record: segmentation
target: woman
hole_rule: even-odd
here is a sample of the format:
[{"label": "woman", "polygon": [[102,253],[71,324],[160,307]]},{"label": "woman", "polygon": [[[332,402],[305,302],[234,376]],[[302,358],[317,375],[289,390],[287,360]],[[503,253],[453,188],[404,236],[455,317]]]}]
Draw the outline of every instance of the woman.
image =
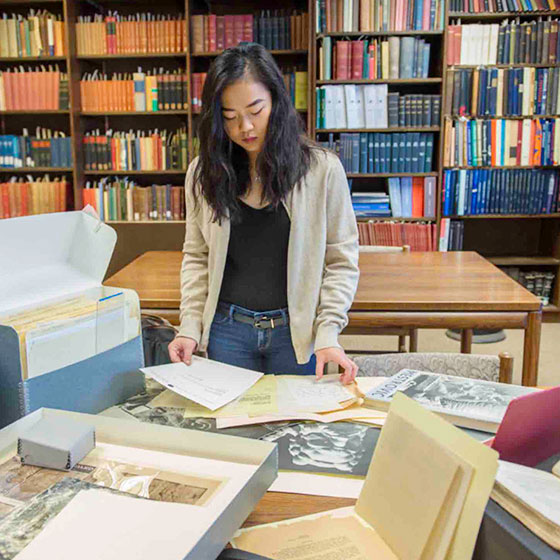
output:
[{"label": "woman", "polygon": [[343,367],[342,381],[349,384],[354,378],[358,369],[338,344],[338,335],[347,323],[347,312],[353,300],[358,280],[358,234],[345,172],[337,156],[316,146],[305,136],[300,118],[292,104],[280,71],[270,54],[261,45],[249,44],[227,49],[212,63],[204,86],[199,127],[200,155],[189,166],[186,179],[186,233],[181,278],[181,323],[178,336],[168,345],[172,361],[190,363],[193,352],[207,350],[208,358],[266,373],[314,374],[321,377],[328,361]]}]

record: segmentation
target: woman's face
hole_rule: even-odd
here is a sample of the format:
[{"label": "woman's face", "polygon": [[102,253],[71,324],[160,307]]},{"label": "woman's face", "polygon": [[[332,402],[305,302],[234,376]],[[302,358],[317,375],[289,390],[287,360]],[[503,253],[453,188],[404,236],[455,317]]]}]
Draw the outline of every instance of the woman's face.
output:
[{"label": "woman's face", "polygon": [[236,82],[225,88],[222,95],[222,114],[226,132],[231,140],[249,152],[258,154],[264,145],[271,108],[271,96],[269,91],[263,84],[248,78]]}]

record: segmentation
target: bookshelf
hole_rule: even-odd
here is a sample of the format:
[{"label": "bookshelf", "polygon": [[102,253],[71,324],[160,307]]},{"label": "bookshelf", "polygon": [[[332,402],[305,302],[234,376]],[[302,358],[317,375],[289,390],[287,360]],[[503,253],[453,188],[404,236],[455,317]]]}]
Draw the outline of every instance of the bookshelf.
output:
[{"label": "bookshelf", "polygon": [[[308,32],[300,48],[276,48],[270,50],[283,69],[307,71],[307,108],[299,110],[311,137],[324,142],[331,137],[337,140],[341,134],[433,134],[432,166],[428,172],[347,172],[354,192],[388,193],[389,180],[408,178],[436,180],[434,216],[374,218],[375,222],[429,225],[431,232],[439,233],[444,218],[463,223],[463,249],[477,251],[499,266],[533,270],[553,271],[560,277],[560,211],[543,214],[509,212],[500,214],[443,215],[443,194],[446,120],[458,121],[460,116],[445,109],[453,93],[453,84],[449,80],[450,73],[458,70],[473,71],[485,68],[507,71],[529,67],[536,72],[560,69],[560,61],[546,63],[446,64],[452,39],[450,28],[459,20],[463,24],[480,23],[486,25],[497,24],[507,19],[529,24],[533,21],[560,18],[560,11],[477,13],[450,10],[451,3],[443,4],[442,25],[432,29],[382,30],[378,29],[328,30],[316,27],[320,5],[316,0],[286,0],[282,2],[247,0],[237,3],[223,1],[208,3],[201,0],[162,0],[155,9],[147,0],[135,0],[118,6],[119,15],[125,17],[148,12],[185,17],[185,47],[179,51],[124,52],[108,54],[78,52],[77,27],[79,17],[109,14],[118,7],[112,0],[98,0],[94,3],[84,0],[0,0],[0,12],[25,16],[31,8],[47,10],[64,21],[65,54],[31,57],[0,55],[0,71],[22,65],[26,67],[55,65],[69,76],[69,109],[0,111],[0,134],[20,134],[24,126],[32,134],[37,126],[61,131],[71,139],[72,167],[29,166],[15,169],[0,168],[0,182],[9,177],[41,176],[66,177],[73,187],[68,200],[69,208],[81,208],[84,186],[105,177],[118,181],[128,178],[143,187],[155,182],[180,186],[184,180],[185,169],[151,170],[95,170],[86,168],[83,141],[86,133],[99,129],[102,134],[109,129],[116,131],[165,129],[171,132],[186,126],[188,161],[195,153],[196,128],[199,116],[190,103],[194,86],[194,75],[205,73],[219,50],[195,48],[192,16],[258,14],[285,15],[307,13],[309,17]],[[363,86],[376,85],[386,87],[388,92],[404,97],[415,95],[441,96],[441,109],[436,120],[429,125],[352,128],[317,126],[317,88],[344,85]],[[322,79],[320,75],[320,51],[324,41],[388,41],[408,37],[423,41],[431,46],[427,76],[419,78],[382,78]],[[87,73],[134,73],[139,66],[145,71],[154,68],[185,73],[188,104],[184,109],[148,111],[83,111],[80,82]],[[152,219],[143,221],[107,220],[118,232],[119,240],[109,274],[114,272],[144,251],[182,248],[185,221]],[[557,173],[557,165],[463,165],[453,166],[456,171],[475,172],[497,170],[527,172],[534,170]],[[547,320],[560,320],[560,283],[557,279],[546,315]],[[553,112],[529,117],[514,113],[502,118],[514,122],[539,119],[557,119],[559,115]],[[482,122],[492,120],[492,115],[482,114],[471,118]],[[359,223],[367,223],[371,219],[359,217]]]},{"label": "bookshelf", "polygon": [[[443,103],[442,128],[447,118],[455,123],[462,117],[449,110],[454,94],[453,72],[468,71],[474,79],[476,72],[489,71],[499,78],[509,72],[522,72],[525,67],[536,73],[556,71],[559,60],[550,56],[554,51],[550,48],[546,57],[545,46],[539,55],[538,47],[544,43],[536,34],[533,47],[524,34],[529,25],[534,30],[550,17],[554,19],[560,16],[560,11],[481,13],[467,13],[448,10],[444,45],[453,51],[448,58],[446,50],[444,74],[445,99]],[[525,212],[481,213],[470,215],[445,214],[442,208],[444,198],[449,192],[445,190],[442,176],[438,222],[440,226],[444,217],[463,225],[463,249],[477,251],[517,280],[524,275],[552,273],[556,276],[548,305],[543,306],[545,320],[560,321],[560,212],[555,209],[554,200],[539,212]],[[507,30],[519,34],[518,50],[507,50],[507,44],[497,34],[496,59],[463,63],[454,56],[454,35],[458,21],[463,25],[482,24],[483,35],[491,25],[507,25]],[[485,122],[501,119],[513,134],[528,121],[543,121],[558,118],[558,113],[535,114],[543,111],[528,110],[536,100],[530,100],[525,106],[522,92],[514,100],[519,104],[512,112],[507,97],[496,96],[496,105],[490,104],[488,114],[480,114],[475,107],[468,106],[474,116],[465,115],[464,119]],[[523,177],[513,173],[550,173],[558,177],[558,164],[543,165],[533,161],[526,165],[520,160],[518,147],[516,161],[504,162],[497,155],[493,165],[469,165],[461,164],[447,165],[447,158],[443,158],[441,169],[442,175],[449,169],[471,173],[493,173],[495,169],[504,174],[498,177]],[[506,198],[490,191],[490,197],[494,196],[497,204],[508,204]],[[465,99],[473,103],[473,91],[478,91],[472,83]],[[524,196],[537,196],[543,191],[525,190]],[[488,145],[494,157],[494,139],[490,138]],[[507,196],[516,196],[513,184],[507,192]],[[501,93],[512,97],[516,92],[508,89]],[[519,147],[527,139],[518,134]],[[524,80],[524,90],[534,85]],[[533,151],[536,141],[532,138],[529,150]],[[519,21],[517,28],[508,26]],[[496,184],[488,182],[490,190]],[[508,134],[501,139],[508,142]],[[490,31],[486,38],[493,38]],[[490,83],[487,87],[491,88],[496,84]],[[493,56],[490,48],[488,55]]]}]

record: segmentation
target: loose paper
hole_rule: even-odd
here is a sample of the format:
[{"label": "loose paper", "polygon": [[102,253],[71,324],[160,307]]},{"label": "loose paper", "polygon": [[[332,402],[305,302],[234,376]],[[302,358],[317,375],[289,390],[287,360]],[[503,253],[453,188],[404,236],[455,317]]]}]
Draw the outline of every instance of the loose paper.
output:
[{"label": "loose paper", "polygon": [[190,367],[183,363],[176,363],[140,369],[147,375],[173,391],[211,410],[215,410],[230,402],[245,392],[264,375],[261,373],[194,356]]},{"label": "loose paper", "polygon": [[36,560],[44,558],[55,558],[59,560],[141,560],[181,560],[198,539],[207,520],[199,521],[195,511],[187,505],[132,498],[94,490],[79,492],[58,515],[48,523],[40,534],[16,556],[14,560]]}]

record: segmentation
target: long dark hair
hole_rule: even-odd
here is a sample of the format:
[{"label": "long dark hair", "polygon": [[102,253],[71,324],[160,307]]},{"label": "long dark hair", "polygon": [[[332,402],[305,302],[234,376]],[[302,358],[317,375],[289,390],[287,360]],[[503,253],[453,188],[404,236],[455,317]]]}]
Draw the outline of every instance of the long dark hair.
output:
[{"label": "long dark hair", "polygon": [[227,49],[215,59],[208,72],[202,94],[202,111],[199,118],[198,135],[200,143],[200,154],[195,173],[195,184],[199,184],[200,193],[213,210],[213,220],[219,222],[227,216],[236,221],[239,211],[239,197],[247,191],[249,184],[249,159],[245,150],[230,140],[224,128],[221,106],[222,93],[227,86],[247,76],[264,85],[270,91],[272,104],[265,142],[255,165],[263,187],[263,199],[276,207],[307,172],[311,164],[314,144],[305,134],[302,120],[293,106],[280,70],[269,52],[261,45],[250,43]]}]

